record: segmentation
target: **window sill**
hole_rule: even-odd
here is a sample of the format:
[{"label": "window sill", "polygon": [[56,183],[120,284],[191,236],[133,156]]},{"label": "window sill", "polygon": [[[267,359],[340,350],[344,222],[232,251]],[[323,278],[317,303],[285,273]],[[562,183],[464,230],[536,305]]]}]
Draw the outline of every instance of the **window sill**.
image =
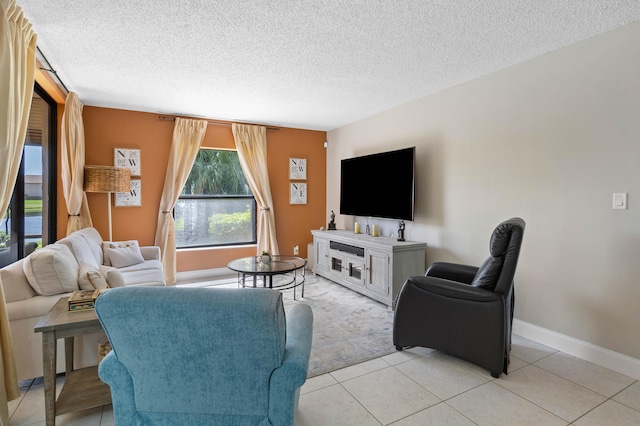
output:
[{"label": "window sill", "polygon": [[244,245],[240,245],[218,246],[201,247],[185,248],[179,248],[175,250],[178,252],[191,252],[210,251],[225,250],[240,249],[253,248],[257,248],[257,244],[246,244]]}]

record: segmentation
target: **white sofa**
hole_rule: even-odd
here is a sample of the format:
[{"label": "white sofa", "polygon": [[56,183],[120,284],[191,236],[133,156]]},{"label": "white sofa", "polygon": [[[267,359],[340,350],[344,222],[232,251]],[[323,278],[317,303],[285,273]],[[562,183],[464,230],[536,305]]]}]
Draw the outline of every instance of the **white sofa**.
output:
[{"label": "white sofa", "polygon": [[[0,279],[4,293],[14,348],[18,379],[23,380],[42,376],[42,333],[35,333],[33,328],[62,296],[68,296],[71,291],[83,288],[79,283],[100,286],[98,278],[103,278],[112,287],[124,285],[147,285],[164,286],[165,282],[162,270],[159,247],[138,247],[136,243],[120,244],[136,252],[136,256],[141,256],[141,261],[129,266],[118,267],[102,264],[108,260],[103,254],[110,251],[105,248],[116,246],[103,241],[99,233],[93,228],[86,228],[75,232],[53,244],[36,251],[25,258],[0,269]],[[97,365],[98,341],[102,333],[76,337],[75,342],[74,364],[76,368]],[[57,372],[64,372],[64,344],[58,344]],[[86,280],[87,271],[92,271],[93,281]]]}]

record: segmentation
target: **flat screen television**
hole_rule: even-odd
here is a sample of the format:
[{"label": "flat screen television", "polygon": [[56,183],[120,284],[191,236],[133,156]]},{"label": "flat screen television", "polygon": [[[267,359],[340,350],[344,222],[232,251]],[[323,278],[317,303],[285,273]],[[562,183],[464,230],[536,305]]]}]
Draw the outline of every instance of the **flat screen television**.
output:
[{"label": "flat screen television", "polygon": [[364,216],[406,220],[413,220],[414,214],[414,189],[415,147],[341,160],[340,213],[345,215]]}]

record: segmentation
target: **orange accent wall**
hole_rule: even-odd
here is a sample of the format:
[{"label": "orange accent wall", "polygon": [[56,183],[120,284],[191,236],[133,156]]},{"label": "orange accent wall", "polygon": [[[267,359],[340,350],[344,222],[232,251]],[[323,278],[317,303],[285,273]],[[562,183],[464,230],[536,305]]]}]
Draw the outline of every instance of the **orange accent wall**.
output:
[{"label": "orange accent wall", "polygon": [[[115,207],[112,201],[113,240],[138,239],[141,245],[152,245],[154,241],[159,207],[174,126],[173,121],[160,120],[156,114],[85,106],[83,112],[85,132],[85,153],[87,165],[114,165],[114,148],[141,149],[142,207]],[[300,246],[300,256],[307,257],[307,243],[312,241],[311,229],[317,229],[325,225],[326,159],[324,144],[327,132],[282,128],[278,130],[267,130],[268,164],[276,222],[276,233],[281,254],[293,254],[294,245]],[[257,254],[255,245],[241,247],[211,248],[179,250],[177,256],[177,271],[185,271],[224,267],[231,259]],[[308,200],[306,205],[289,205],[289,157],[307,158],[307,172]],[[94,226],[104,239],[108,239],[107,193],[87,193]],[[202,147],[236,149],[230,125],[219,125],[209,124]],[[58,237],[65,235],[67,214],[64,198],[59,190],[58,215]]]}]

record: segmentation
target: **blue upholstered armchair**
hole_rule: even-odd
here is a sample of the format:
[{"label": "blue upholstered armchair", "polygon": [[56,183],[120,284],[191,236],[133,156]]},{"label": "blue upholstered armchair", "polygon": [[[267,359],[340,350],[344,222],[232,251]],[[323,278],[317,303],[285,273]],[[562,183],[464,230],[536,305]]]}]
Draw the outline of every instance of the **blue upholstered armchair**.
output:
[{"label": "blue upholstered armchair", "polygon": [[217,289],[161,287],[123,287],[113,289],[100,296],[96,304],[96,312],[108,336],[113,349],[99,365],[99,377],[111,387],[115,424],[123,425],[293,425],[300,389],[306,379],[311,348],[313,316],[309,305],[298,304],[288,310],[286,319],[280,292],[267,289]]}]

